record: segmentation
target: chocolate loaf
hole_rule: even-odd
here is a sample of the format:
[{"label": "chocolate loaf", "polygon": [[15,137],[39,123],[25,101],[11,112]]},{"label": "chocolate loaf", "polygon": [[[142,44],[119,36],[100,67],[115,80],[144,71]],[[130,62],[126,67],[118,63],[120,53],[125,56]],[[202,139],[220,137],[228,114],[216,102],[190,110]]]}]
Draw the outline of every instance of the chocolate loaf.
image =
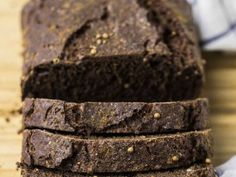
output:
[{"label": "chocolate loaf", "polygon": [[186,167],[192,165],[190,164],[205,162],[205,158],[212,158],[212,142],[210,132],[210,130],[190,132],[186,133],[156,136],[112,137],[108,138],[102,137],[91,137],[88,139],[82,137],[56,134],[51,133],[39,130],[25,130],[24,135],[22,157],[22,163],[28,166],[40,166],[53,169],[62,169],[66,171],[91,174],[92,173],[113,173],[149,171],[157,170],[170,169],[178,167]]},{"label": "chocolate loaf", "polygon": [[35,128],[52,130],[65,132],[69,132],[75,134],[89,135],[94,134],[156,134],[183,131],[190,131],[206,129],[208,126],[207,114],[208,115],[208,99],[198,99],[189,101],[175,102],[150,103],[136,102],[112,102],[108,103],[98,102],[74,103],[70,103],[58,100],[40,99],[26,99],[24,103],[23,110],[24,124],[25,128]]},{"label": "chocolate loaf", "polygon": [[189,99],[196,98],[200,92],[204,78],[203,66],[193,25],[190,7],[185,0],[118,0],[114,1],[104,0],[32,0],[25,7],[22,14],[22,25],[24,37],[24,62],[22,82],[22,92],[23,98],[29,97],[40,98],[50,98],[76,102],[95,101],[163,101]]},{"label": "chocolate loaf", "polygon": [[23,168],[21,172],[23,177],[216,177],[214,173],[214,171],[212,165],[195,165],[188,168],[182,169],[177,169],[166,171],[159,172],[155,172],[127,174],[101,174],[89,175],[73,173],[60,171],[54,170],[50,170],[43,168],[26,168],[28,167]]}]

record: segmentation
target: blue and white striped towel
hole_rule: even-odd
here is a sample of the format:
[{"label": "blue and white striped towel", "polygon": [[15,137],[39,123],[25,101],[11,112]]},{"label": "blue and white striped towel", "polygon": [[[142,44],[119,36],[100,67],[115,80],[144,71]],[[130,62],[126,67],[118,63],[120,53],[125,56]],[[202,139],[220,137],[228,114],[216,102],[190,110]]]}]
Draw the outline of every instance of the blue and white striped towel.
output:
[{"label": "blue and white striped towel", "polygon": [[201,42],[204,49],[209,50],[219,50],[232,51],[236,51],[236,0],[187,0],[192,4],[195,21],[198,26],[201,37]]}]

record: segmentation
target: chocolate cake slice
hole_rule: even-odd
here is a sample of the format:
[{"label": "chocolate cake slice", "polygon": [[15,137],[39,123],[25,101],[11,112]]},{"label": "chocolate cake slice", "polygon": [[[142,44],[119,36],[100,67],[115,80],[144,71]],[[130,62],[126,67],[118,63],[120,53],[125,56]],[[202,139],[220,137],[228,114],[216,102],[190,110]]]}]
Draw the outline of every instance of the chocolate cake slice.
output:
[{"label": "chocolate cake slice", "polygon": [[96,101],[163,101],[189,99],[196,98],[200,92],[204,78],[202,61],[199,50],[189,5],[185,0],[114,0],[31,0],[24,8],[22,18],[22,23],[24,43],[24,62],[22,82],[22,92],[23,98],[29,97],[40,98],[50,98],[76,102]]},{"label": "chocolate cake slice", "polygon": [[189,101],[175,102],[148,103],[140,102],[99,102],[71,103],[59,100],[39,99],[26,99],[24,103],[23,110],[24,124],[25,128],[34,128],[45,129],[64,132],[69,132],[75,134],[89,135],[94,134],[154,134],[189,131],[205,129],[208,127],[208,122],[207,118],[208,112],[208,100],[203,98]]},{"label": "chocolate cake slice", "polygon": [[83,137],[55,134],[40,130],[25,130],[24,133],[23,149],[22,154],[22,163],[32,167],[39,166],[54,169],[62,169],[66,171],[89,174],[94,173],[111,173],[134,172],[160,170],[169,169],[180,167],[187,167],[195,163],[205,162],[205,159],[212,157],[212,141],[210,133],[210,130],[189,132],[187,133],[174,134],[155,136],[146,136],[98,137],[91,137],[88,139]]},{"label": "chocolate cake slice", "polygon": [[166,171],[156,172],[139,173],[123,174],[101,174],[89,175],[74,173],[61,171],[55,170],[51,170],[44,168],[26,168],[28,167],[23,168],[21,172],[23,177],[216,177],[212,165],[206,165],[203,164],[199,165],[194,165],[188,168],[180,169],[175,169]]}]

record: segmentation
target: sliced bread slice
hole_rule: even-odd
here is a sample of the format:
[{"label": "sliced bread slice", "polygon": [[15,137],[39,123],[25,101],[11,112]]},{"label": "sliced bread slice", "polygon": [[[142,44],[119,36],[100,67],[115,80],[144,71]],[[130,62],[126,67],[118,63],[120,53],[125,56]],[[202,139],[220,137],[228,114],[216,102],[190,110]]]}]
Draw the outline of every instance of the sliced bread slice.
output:
[{"label": "sliced bread slice", "polygon": [[71,133],[76,134],[90,135],[93,134],[154,134],[189,131],[206,129],[208,126],[208,121],[207,117],[208,111],[208,99],[198,99],[189,101],[173,102],[148,103],[140,102],[96,102],[76,103],[66,102],[58,100],[40,99],[26,99],[23,106],[23,113],[24,121],[23,121],[25,128],[31,128],[45,129]]},{"label": "sliced bread slice", "polygon": [[210,130],[189,132],[185,133],[173,134],[156,136],[112,137],[91,137],[88,139],[84,137],[74,136],[55,134],[40,130],[25,130],[24,133],[23,149],[22,154],[22,163],[31,166],[40,166],[53,169],[61,169],[74,172],[83,173],[104,173],[108,172],[113,173],[149,171],[156,170],[170,169],[178,167],[187,167],[198,162],[205,162],[205,158],[212,158],[212,142]]}]

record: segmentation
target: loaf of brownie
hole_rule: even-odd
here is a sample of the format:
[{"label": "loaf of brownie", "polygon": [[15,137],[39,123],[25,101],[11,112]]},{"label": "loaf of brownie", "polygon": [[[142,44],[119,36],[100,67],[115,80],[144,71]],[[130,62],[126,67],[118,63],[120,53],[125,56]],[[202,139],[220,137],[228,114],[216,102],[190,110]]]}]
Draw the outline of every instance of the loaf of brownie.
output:
[{"label": "loaf of brownie", "polygon": [[175,102],[148,103],[138,102],[97,102],[75,103],[70,103],[58,100],[40,99],[31,99],[27,98],[24,103],[23,108],[24,126],[31,129],[35,128],[52,130],[65,132],[69,132],[75,134],[89,135],[94,134],[156,134],[182,131],[189,131],[206,129],[208,126],[208,121],[207,117],[208,111],[208,99],[198,99],[189,101]]},{"label": "loaf of brownie", "polygon": [[25,7],[22,14],[22,23],[24,43],[24,62],[22,82],[22,97],[47,98],[60,99],[74,102],[97,101],[164,101],[188,99],[196,98],[199,94],[204,79],[203,66],[199,50],[189,5],[185,0],[114,0],[31,0]]},{"label": "loaf of brownie", "polygon": [[22,157],[22,163],[28,166],[40,166],[53,169],[62,169],[66,171],[70,171],[80,173],[103,173],[107,172],[111,173],[134,172],[170,169],[178,167],[186,167],[198,162],[205,162],[205,159],[212,157],[212,141],[210,133],[210,130],[189,132],[188,133],[172,134],[156,136],[141,136],[103,137],[91,137],[88,139],[84,137],[66,135],[56,134],[40,130],[25,130],[24,135]]},{"label": "loaf of brownie", "polygon": [[200,164],[202,165],[195,165],[188,168],[181,169],[177,169],[165,171],[157,172],[138,173],[124,174],[101,174],[89,175],[74,173],[61,171],[55,170],[51,170],[44,168],[26,168],[28,167],[22,168],[22,169],[21,173],[23,177],[216,177],[214,173],[214,171],[212,165],[206,165]]}]

